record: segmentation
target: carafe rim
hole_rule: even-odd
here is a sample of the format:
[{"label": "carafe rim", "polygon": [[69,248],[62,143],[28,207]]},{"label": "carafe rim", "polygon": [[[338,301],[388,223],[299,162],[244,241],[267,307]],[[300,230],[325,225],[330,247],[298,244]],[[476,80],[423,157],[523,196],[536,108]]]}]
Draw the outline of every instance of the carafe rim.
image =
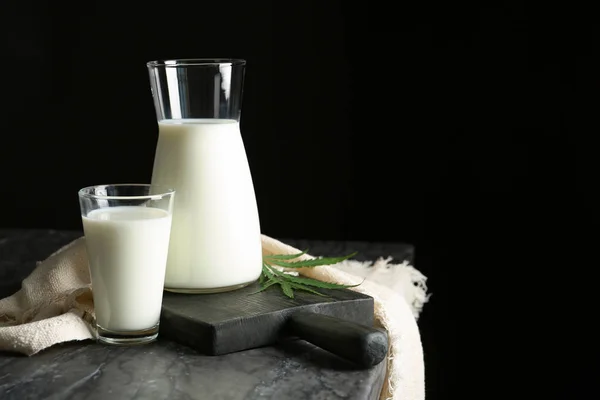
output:
[{"label": "carafe rim", "polygon": [[160,59],[146,62],[147,67],[167,67],[165,68],[174,67],[207,67],[221,65],[241,66],[246,64],[246,60],[237,58],[183,58],[179,59]]}]

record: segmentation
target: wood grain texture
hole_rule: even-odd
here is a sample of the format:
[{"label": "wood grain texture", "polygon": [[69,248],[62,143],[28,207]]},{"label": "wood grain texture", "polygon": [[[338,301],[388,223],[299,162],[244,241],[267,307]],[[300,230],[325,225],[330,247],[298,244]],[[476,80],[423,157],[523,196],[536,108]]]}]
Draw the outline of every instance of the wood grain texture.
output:
[{"label": "wood grain texture", "polygon": [[280,290],[274,287],[258,293],[259,285],[256,283],[245,288],[226,293],[189,295],[165,292],[161,318],[160,335],[189,346],[206,355],[220,355],[273,344],[285,337],[297,336],[297,332],[291,331],[287,323],[291,315],[297,312],[306,312],[327,315],[352,323],[360,324],[366,327],[372,327],[374,320],[374,303],[372,297],[349,290],[321,290],[328,297],[297,291],[293,300],[284,296]]}]

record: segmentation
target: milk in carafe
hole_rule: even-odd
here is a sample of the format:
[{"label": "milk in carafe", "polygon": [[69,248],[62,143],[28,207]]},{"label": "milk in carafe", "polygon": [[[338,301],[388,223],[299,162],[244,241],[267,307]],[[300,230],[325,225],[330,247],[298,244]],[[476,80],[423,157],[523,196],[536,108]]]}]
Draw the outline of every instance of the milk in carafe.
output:
[{"label": "milk in carafe", "polygon": [[246,61],[239,59],[174,59],[147,62],[158,127],[158,138],[152,174],[152,183],[164,185],[175,189],[171,234],[164,286],[166,290],[187,293],[205,293],[226,291],[241,288],[257,280],[262,270],[262,253],[259,217],[251,173],[240,128],[241,105]]},{"label": "milk in carafe", "polygon": [[151,183],[173,187],[177,193],[174,202],[171,236],[165,280],[165,289],[186,292],[216,291],[246,284],[259,278],[262,267],[262,259],[259,218],[251,174],[238,121],[225,119],[181,119],[159,121],[159,134]]}]

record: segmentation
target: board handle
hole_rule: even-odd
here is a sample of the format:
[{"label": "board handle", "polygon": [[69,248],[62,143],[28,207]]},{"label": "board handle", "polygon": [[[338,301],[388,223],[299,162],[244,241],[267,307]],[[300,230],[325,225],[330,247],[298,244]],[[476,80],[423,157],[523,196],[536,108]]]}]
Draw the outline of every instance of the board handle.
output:
[{"label": "board handle", "polygon": [[388,350],[388,337],[386,332],[376,328],[360,324],[323,314],[303,311],[291,314],[287,324],[289,333],[362,367],[368,368],[378,364],[385,358]]}]

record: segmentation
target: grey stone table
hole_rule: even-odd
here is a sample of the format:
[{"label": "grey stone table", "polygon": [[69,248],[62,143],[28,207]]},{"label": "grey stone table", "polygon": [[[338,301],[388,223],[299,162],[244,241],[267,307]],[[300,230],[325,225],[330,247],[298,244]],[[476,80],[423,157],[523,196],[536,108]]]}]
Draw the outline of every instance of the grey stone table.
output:
[{"label": "grey stone table", "polygon": [[[106,346],[90,341],[59,344],[30,357],[12,353],[0,353],[0,400],[51,399],[163,399],[176,400],[180,399],[241,400],[262,399],[292,400],[346,399],[355,400],[378,399],[385,374],[385,362],[366,370],[357,369],[343,360],[304,341],[291,340],[272,346],[220,356],[205,356],[177,343],[160,339],[149,345],[126,347]],[[19,290],[21,281],[32,271],[36,262],[44,259],[57,249],[82,235],[76,231],[26,230],[0,230],[0,299],[10,295]],[[308,248],[311,254],[333,256],[359,251],[355,259],[373,260],[380,256],[391,256],[397,261],[413,259],[413,247],[407,244],[354,242],[314,241],[282,239],[286,243],[302,249]]]}]

